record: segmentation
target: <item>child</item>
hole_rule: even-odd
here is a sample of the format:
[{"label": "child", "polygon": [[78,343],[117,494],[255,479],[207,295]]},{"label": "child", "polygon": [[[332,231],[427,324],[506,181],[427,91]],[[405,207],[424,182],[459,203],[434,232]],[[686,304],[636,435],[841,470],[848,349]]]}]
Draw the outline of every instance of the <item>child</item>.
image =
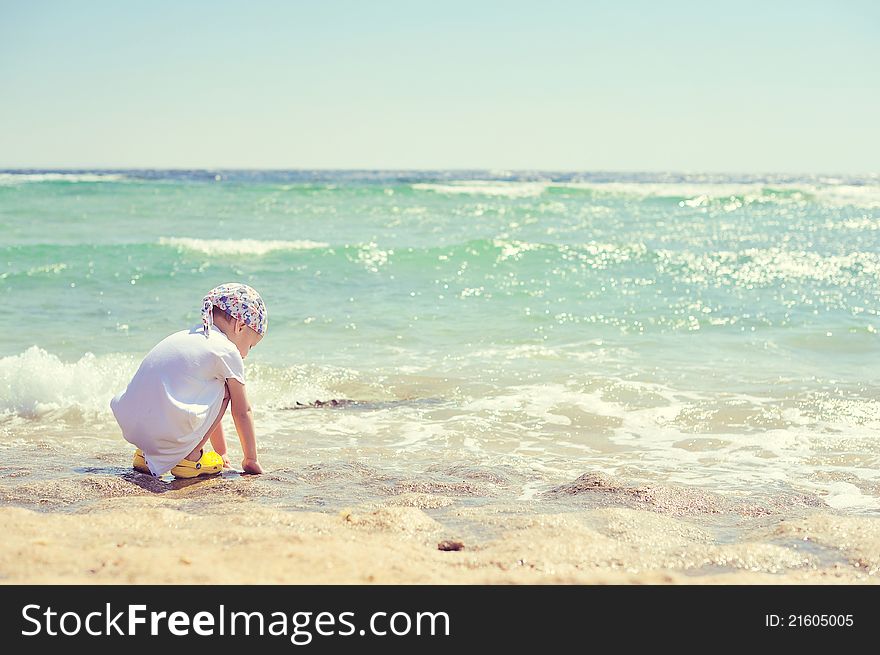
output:
[{"label": "child", "polygon": [[[114,397],[110,405],[125,439],[137,447],[133,462],[134,469],[157,476],[171,471],[174,476],[188,478],[218,473],[229,464],[221,420],[230,402],[232,414],[244,454],[242,468],[246,473],[260,474],[263,470],[258,462],[252,413],[246,393],[243,361],[252,347],[261,341],[267,330],[267,311],[261,296],[249,285],[228,283],[213,288],[203,300],[201,325],[169,335],[148,353],[125,391]],[[203,453],[203,447],[209,439],[216,453]]]}]

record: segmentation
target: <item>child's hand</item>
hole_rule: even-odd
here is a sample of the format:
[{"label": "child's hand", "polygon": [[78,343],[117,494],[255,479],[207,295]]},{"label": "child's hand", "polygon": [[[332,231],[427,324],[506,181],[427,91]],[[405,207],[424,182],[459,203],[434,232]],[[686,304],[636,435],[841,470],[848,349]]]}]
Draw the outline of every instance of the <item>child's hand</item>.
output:
[{"label": "child's hand", "polygon": [[242,461],[242,468],[245,473],[254,474],[262,474],[263,470],[257,460],[255,459],[244,458]]}]

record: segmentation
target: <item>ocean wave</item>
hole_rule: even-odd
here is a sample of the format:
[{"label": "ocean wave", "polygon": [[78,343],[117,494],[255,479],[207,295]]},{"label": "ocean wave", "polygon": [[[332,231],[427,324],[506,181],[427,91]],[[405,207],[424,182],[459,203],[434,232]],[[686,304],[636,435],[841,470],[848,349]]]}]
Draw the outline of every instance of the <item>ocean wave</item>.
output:
[{"label": "ocean wave", "polygon": [[573,182],[548,185],[548,189],[557,193],[584,192],[593,195],[623,196],[642,200],[658,199],[678,202],[679,207],[695,209],[720,209],[731,211],[750,205],[800,205],[810,203],[838,207],[851,206],[865,208],[880,208],[880,186],[780,184],[770,186],[765,183],[696,184],[692,183],[626,183],[622,182],[594,183]]},{"label": "ocean wave", "polygon": [[515,182],[480,180],[454,181],[446,184],[432,183],[418,183],[411,185],[412,190],[423,191],[429,191],[442,194],[465,195],[479,195],[515,198],[536,197],[543,194],[549,184],[541,182]]},{"label": "ocean wave", "polygon": [[837,186],[817,188],[815,194],[826,203],[842,206],[853,206],[872,209],[875,208],[880,208],[880,187],[864,185],[837,185]]},{"label": "ocean wave", "polygon": [[[608,470],[637,466],[681,484],[707,486],[709,482],[704,473],[707,462],[723,463],[713,470],[712,484],[723,482],[727,489],[745,489],[766,483],[767,479],[787,480],[821,495],[828,504],[838,508],[876,511],[880,504],[877,494],[862,494],[816,478],[812,462],[822,458],[834,467],[842,453],[871,451],[880,417],[880,402],[866,397],[853,402],[859,413],[819,409],[814,394],[802,392],[776,397],[736,393],[715,393],[673,388],[663,384],[616,379],[595,380],[587,389],[576,383],[542,383],[496,389],[462,404],[463,411],[502,423],[511,440],[529,443],[525,450],[581,452],[579,457],[600,460]],[[854,479],[862,478],[870,484],[876,476],[872,469],[841,465]],[[631,460],[626,451],[638,454]]]},{"label": "ocean wave", "polygon": [[[111,398],[126,388],[146,353],[133,354],[115,353],[98,356],[88,351],[78,361],[66,362],[55,354],[35,345],[17,355],[0,357],[0,415],[11,415],[26,419],[108,418],[111,414],[109,404]],[[353,370],[331,366],[298,365],[279,367],[255,362],[245,367],[250,397],[263,408],[284,409],[298,401],[309,402],[344,396],[343,385],[359,377]]]},{"label": "ocean wave", "polygon": [[26,418],[38,418],[59,410],[74,408],[91,412],[102,413],[109,412],[109,399],[119,391],[125,388],[137,365],[132,357],[121,355],[113,355],[98,357],[91,353],[85,353],[77,362],[64,362],[57,356],[33,345],[21,354],[0,358],[0,413],[14,414]]},{"label": "ocean wave", "polygon": [[160,237],[158,241],[159,245],[194,251],[210,255],[253,255],[260,256],[274,251],[295,250],[308,250],[326,248],[330,245],[326,243],[303,240],[287,241],[277,240],[229,239],[225,240],[219,239],[215,240],[180,237]]},{"label": "ocean wave", "polygon": [[548,193],[555,194],[582,193],[597,196],[617,196],[641,199],[661,199],[679,202],[680,207],[698,208],[719,205],[728,211],[752,204],[786,204],[811,202],[835,206],[853,206],[865,208],[880,208],[880,185],[831,184],[823,185],[807,184],[725,183],[663,182],[569,182],[539,181],[517,182],[486,180],[459,180],[440,183],[418,183],[410,185],[413,190],[433,192],[439,194],[519,198],[536,198]]},{"label": "ocean wave", "polygon": [[[340,245],[306,241],[211,240],[162,237],[159,242],[93,245],[32,244],[0,248],[0,253],[9,252],[24,263],[0,273],[0,282],[17,278],[55,278],[62,273],[68,275],[84,261],[95,259],[95,250],[137,253],[166,248],[216,257],[239,255],[255,258],[280,254],[286,258],[328,257],[328,267],[347,262],[375,273],[397,266],[442,271],[449,268],[458,269],[466,263],[472,274],[485,274],[495,268],[514,266],[542,272],[564,264],[567,272],[613,270],[622,266],[637,265],[638,269],[627,269],[637,282],[665,276],[686,283],[712,287],[731,286],[746,288],[772,286],[781,282],[796,281],[829,283],[844,289],[863,284],[872,289],[880,272],[880,255],[869,248],[842,253],[779,247],[705,250],[697,248],[653,248],[643,241],[587,241],[568,243],[502,238],[484,238],[428,247],[381,247],[376,242]],[[852,229],[868,229],[867,219],[861,219]],[[36,266],[28,264],[31,260],[46,262]]]},{"label": "ocean wave", "polygon": [[0,186],[4,186],[28,183],[60,182],[75,183],[114,182],[129,180],[128,176],[117,173],[59,173],[0,173]]}]

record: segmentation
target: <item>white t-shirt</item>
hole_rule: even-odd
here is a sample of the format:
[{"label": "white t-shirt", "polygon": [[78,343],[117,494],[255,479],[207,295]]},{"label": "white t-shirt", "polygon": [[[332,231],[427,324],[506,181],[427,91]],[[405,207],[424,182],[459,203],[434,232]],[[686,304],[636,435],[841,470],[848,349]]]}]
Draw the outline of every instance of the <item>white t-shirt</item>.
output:
[{"label": "white t-shirt", "polygon": [[171,335],[160,342],[148,353],[125,391],[114,397],[110,405],[125,439],[143,450],[147,464],[154,475],[161,475],[169,471],[196,447],[219,414],[223,402],[226,378],[233,378],[245,384],[243,360],[237,348],[215,324],[211,326],[209,339],[200,325]]}]

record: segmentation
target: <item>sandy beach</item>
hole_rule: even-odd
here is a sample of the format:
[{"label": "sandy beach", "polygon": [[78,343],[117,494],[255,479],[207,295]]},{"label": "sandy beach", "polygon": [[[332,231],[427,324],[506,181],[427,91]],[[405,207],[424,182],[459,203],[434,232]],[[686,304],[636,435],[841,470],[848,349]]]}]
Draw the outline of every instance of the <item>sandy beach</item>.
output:
[{"label": "sandy beach", "polygon": [[880,518],[842,515],[808,502],[785,509],[739,503],[687,488],[631,486],[620,480],[588,474],[547,494],[544,503],[561,502],[554,513],[536,513],[525,504],[502,502],[470,506],[451,494],[400,490],[384,500],[335,511],[292,511],[269,506],[261,500],[267,479],[229,474],[175,487],[135,473],[81,475],[71,478],[2,485],[0,579],[3,583],[198,584],[231,583],[645,584],[880,583]]}]

